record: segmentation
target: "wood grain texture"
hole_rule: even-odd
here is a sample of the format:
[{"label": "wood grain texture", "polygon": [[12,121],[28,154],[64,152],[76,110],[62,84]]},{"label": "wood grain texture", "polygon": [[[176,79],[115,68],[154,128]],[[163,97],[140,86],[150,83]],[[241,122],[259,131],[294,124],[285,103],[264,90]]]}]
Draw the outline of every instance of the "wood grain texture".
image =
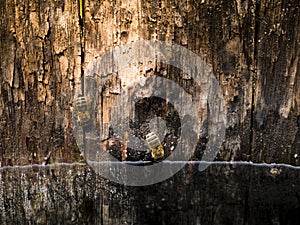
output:
[{"label": "wood grain texture", "polygon": [[[200,173],[197,165],[190,164],[171,178],[155,185],[144,187],[128,187],[115,184],[95,174],[87,165],[50,164],[54,162],[72,162],[82,160],[72,133],[72,113],[75,88],[81,86],[81,75],[86,75],[89,63],[101,57],[108,49],[140,39],[172,42],[182,45],[200,56],[211,67],[223,91],[226,103],[228,125],[225,139],[217,160],[232,161],[280,162],[300,166],[300,90],[299,67],[300,13],[298,0],[271,1],[267,0],[113,0],[52,0],[42,1],[0,0],[0,208],[0,224],[7,224],[160,224],[298,224],[299,200],[299,170],[287,165],[283,166],[243,164],[215,164]],[[106,125],[98,128],[100,132],[107,132],[111,121],[110,112],[119,111],[113,104],[118,95],[121,82],[115,73],[104,90],[99,103],[103,110],[102,120]],[[163,72],[194,96],[200,93],[200,87],[194,88],[188,76],[167,66]],[[144,71],[148,77],[157,72],[154,65]],[[45,155],[50,166],[31,165],[45,163]],[[30,164],[24,168],[4,166]],[[204,109],[201,113],[205,119],[208,109]],[[102,146],[107,147],[109,143],[103,141]],[[113,146],[120,146],[118,141]]]},{"label": "wood grain texture", "polygon": [[[80,12],[78,1],[49,1],[45,2],[33,1],[29,3],[5,0],[1,2],[1,70],[0,115],[2,164],[14,163],[40,162],[49,151],[53,151],[53,160],[74,160],[73,155],[75,142],[72,136],[71,114],[74,89],[80,82],[80,76],[87,71],[88,64],[103,55],[107,50],[139,39],[168,41],[179,44],[198,54],[211,67],[222,88],[228,111],[226,138],[217,159],[223,160],[246,160],[272,162],[285,162],[299,165],[299,160],[293,156],[299,153],[300,146],[299,135],[299,34],[299,3],[292,0],[276,1],[192,1],[159,0],[155,1],[138,0],[130,1],[83,1],[83,12]],[[120,81],[116,80],[111,82],[111,86],[103,101],[104,119],[109,124],[109,115],[114,99],[114,86]],[[195,95],[190,85],[189,80],[167,68],[167,72],[171,78]]]},{"label": "wood grain texture", "polygon": [[53,151],[55,160],[73,161],[74,143],[71,132],[71,110],[74,86],[80,82],[81,68],[81,51],[78,6],[77,1],[1,1],[1,34],[0,61],[1,75],[0,79],[1,87],[0,114],[1,126],[0,137],[1,161],[2,165],[9,164],[8,160],[12,164],[41,163],[49,151]]}]

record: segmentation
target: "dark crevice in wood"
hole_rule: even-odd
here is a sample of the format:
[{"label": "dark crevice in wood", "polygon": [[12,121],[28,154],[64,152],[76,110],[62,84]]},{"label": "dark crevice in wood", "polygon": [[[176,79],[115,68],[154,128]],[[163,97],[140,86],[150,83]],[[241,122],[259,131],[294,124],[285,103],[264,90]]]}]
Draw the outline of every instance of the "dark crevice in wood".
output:
[{"label": "dark crevice in wood", "polygon": [[85,53],[84,49],[85,41],[84,24],[85,16],[84,10],[85,0],[78,0],[78,12],[79,20],[80,34],[81,52],[81,86],[82,94],[84,94],[84,67],[83,67],[85,60]]},{"label": "dark crevice in wood", "polygon": [[[255,102],[255,91],[257,76],[257,66],[258,46],[258,42],[260,26],[259,15],[260,7],[260,3],[254,1],[253,4],[254,9],[255,7],[254,13],[252,16],[254,17],[253,26],[254,24],[253,45],[253,56],[252,65],[254,66],[254,70],[250,71],[252,79],[251,96],[250,122],[250,126],[249,147],[249,159],[251,162],[252,158],[252,154],[254,150],[253,148],[254,136],[254,124]],[[248,184],[245,188],[245,194],[244,215],[244,225],[249,224],[250,207],[249,203],[251,182],[252,184],[251,168],[248,169],[249,177]]]},{"label": "dark crevice in wood", "polygon": [[[10,104],[11,108],[11,112],[10,117],[11,115],[11,121],[18,121],[16,119],[15,103],[14,96],[14,85],[16,73],[17,68],[16,67],[16,63],[17,47],[16,40],[14,37],[13,44],[14,46],[15,44],[14,52],[14,56],[13,76],[12,81],[10,89],[11,95],[11,100]],[[17,131],[15,122],[14,122],[10,124],[12,125],[11,126],[13,135],[16,135]]]},{"label": "dark crevice in wood", "polygon": [[258,1],[255,6],[254,23],[254,42],[253,40],[254,48],[254,58],[253,56],[254,71],[252,71],[252,87],[251,106],[250,125],[250,144],[249,142],[250,150],[249,154],[250,156],[250,161],[251,159],[253,150],[253,146],[254,124],[255,101],[254,103],[255,96],[255,89],[257,78],[257,66],[258,48],[258,44],[260,25],[259,16],[260,4]]},{"label": "dark crevice in wood", "polygon": [[[84,71],[85,53],[85,34],[84,30],[85,18],[84,10],[85,0],[78,0],[78,16],[79,20],[80,36],[80,45],[81,51],[80,49],[81,65],[81,94],[84,95]],[[83,130],[83,145],[86,146],[86,133],[84,129]],[[84,149],[84,154],[83,152],[84,158],[86,158],[86,154],[85,156],[86,151]]]}]

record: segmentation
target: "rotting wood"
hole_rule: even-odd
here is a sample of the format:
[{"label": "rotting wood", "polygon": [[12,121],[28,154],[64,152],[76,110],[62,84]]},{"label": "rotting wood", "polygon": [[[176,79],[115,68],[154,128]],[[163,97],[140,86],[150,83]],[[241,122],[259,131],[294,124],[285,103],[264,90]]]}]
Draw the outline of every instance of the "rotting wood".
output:
[{"label": "rotting wood", "polygon": [[[299,172],[286,168],[239,167],[238,165],[212,166],[203,173],[193,171],[193,166],[176,174],[173,178],[150,187],[134,188],[115,186],[94,175],[89,169],[75,168],[70,172],[69,168],[51,168],[44,171],[31,165],[29,173],[6,169],[13,165],[43,163],[48,154],[51,162],[80,161],[72,134],[71,116],[74,87],[80,85],[81,77],[90,62],[114,46],[129,43],[140,37],[147,40],[164,40],[183,45],[203,58],[212,68],[223,89],[228,109],[228,127],[225,141],[217,160],[249,160],[261,162],[283,162],[300,166],[300,135],[299,22],[299,2],[295,0],[271,1],[264,0],[252,1],[198,1],[194,0],[182,1],[168,0],[102,1],[84,0],[81,13],[78,0],[52,1],[20,1],[2,0],[0,4],[0,84],[0,151],[1,155],[0,188],[0,222],[4,224],[20,223],[20,219],[30,223],[46,223],[49,215],[53,224],[63,223],[67,221],[116,224],[122,220],[139,224],[177,223],[181,220],[197,224],[260,224],[297,224],[299,205]],[[105,90],[100,101],[107,127],[99,128],[101,134],[109,130],[109,110],[118,111],[112,105],[118,93],[117,77]],[[193,94],[199,93],[199,87],[190,88],[192,82],[184,73],[177,77],[174,69],[166,67],[161,72],[180,84]],[[142,70],[148,77],[156,71],[152,68]],[[204,151],[206,139],[202,137],[200,145]],[[203,120],[207,112],[202,110]],[[128,204],[119,207],[120,202]],[[131,212],[128,205],[134,206]],[[195,158],[202,158],[200,153]],[[114,154],[121,159],[122,155]]]},{"label": "rotting wood", "polygon": [[[139,39],[162,40],[181,44],[199,55],[211,66],[222,87],[228,110],[228,124],[227,135],[218,159],[229,160],[240,159],[257,161],[299,163],[295,155],[299,155],[300,144],[299,137],[299,68],[299,5],[297,1],[287,0],[279,2],[257,1],[234,1],[230,4],[219,1],[146,1],[142,0],[128,1],[82,1],[82,12],[78,1],[21,2],[1,1],[1,41],[1,81],[0,115],[2,164],[6,165],[9,161],[13,164],[22,164],[28,162],[41,163],[50,150],[54,161],[78,159],[72,157],[75,144],[72,134],[71,116],[74,87],[80,83],[80,78],[89,62],[100,56],[110,48]],[[102,109],[110,110],[113,103],[113,97],[119,90],[115,88],[118,81],[113,81],[108,94],[104,99]],[[189,78],[182,74],[182,78],[173,74],[167,67],[165,73],[192,93]],[[150,68],[144,68],[147,74],[151,72]],[[104,130],[100,130],[101,134],[108,129],[108,124]],[[105,113],[107,122],[109,111]]]}]

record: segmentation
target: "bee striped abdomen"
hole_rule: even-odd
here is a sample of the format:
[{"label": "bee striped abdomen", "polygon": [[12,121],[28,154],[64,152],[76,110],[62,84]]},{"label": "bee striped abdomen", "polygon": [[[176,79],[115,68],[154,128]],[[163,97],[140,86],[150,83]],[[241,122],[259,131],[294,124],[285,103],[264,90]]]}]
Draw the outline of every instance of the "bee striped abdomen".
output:
[{"label": "bee striped abdomen", "polygon": [[83,96],[81,96],[77,98],[75,104],[76,104],[76,108],[78,112],[77,117],[77,121],[79,125],[84,126],[88,125],[90,123],[91,117],[89,110],[89,104],[85,97]]},{"label": "bee striped abdomen", "polygon": [[150,148],[152,157],[155,159],[162,158],[164,155],[164,150],[162,145],[158,137],[154,132],[151,132],[146,135],[146,139],[147,143]]}]

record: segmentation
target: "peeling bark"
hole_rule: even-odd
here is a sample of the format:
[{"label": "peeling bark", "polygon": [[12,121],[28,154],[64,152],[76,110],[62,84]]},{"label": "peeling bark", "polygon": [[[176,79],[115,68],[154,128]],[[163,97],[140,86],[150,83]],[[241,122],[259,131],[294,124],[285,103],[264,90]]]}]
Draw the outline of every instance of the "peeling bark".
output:
[{"label": "peeling bark", "polygon": [[0,132],[1,145],[2,165],[7,165],[9,160],[12,164],[42,163],[44,158],[50,151],[54,152],[53,161],[74,161],[74,143],[71,131],[71,109],[74,86],[80,82],[81,70],[81,56],[80,33],[78,19],[78,1],[49,1],[45,2],[35,1],[26,2],[22,1],[1,1],[1,12],[3,16],[1,20],[1,75],[0,79],[1,87],[0,111],[2,128]]},{"label": "peeling bark", "polygon": [[[300,6],[298,0],[269,1],[265,0],[206,1],[194,0],[102,0],[59,0],[39,1],[1,0],[0,8],[0,167],[5,169],[0,171],[0,222],[4,224],[18,223],[20,218],[29,223],[44,224],[51,218],[50,224],[68,223],[113,224],[135,223],[140,224],[175,224],[179,222],[190,224],[296,224],[294,220],[299,210],[299,171],[288,168],[279,169],[242,167],[231,165],[211,167],[202,173],[189,166],[170,179],[150,187],[127,188],[114,185],[81,168],[70,170],[51,166],[53,162],[72,162],[82,160],[72,133],[72,117],[74,90],[81,85],[87,85],[88,80],[81,81],[81,77],[86,74],[89,63],[103,55],[108,49],[140,39],[172,42],[182,45],[197,54],[211,67],[223,91],[228,113],[226,136],[217,160],[230,161],[277,162],[300,166],[300,83],[299,74]],[[123,82],[115,73],[107,83],[99,102],[103,113],[102,120],[104,127],[98,127],[100,134],[108,132],[111,120],[110,113],[117,110],[114,103],[124,82],[136,77],[133,73]],[[201,87],[194,87],[190,77],[171,67],[162,67],[154,64],[142,69],[142,75],[151,76],[158,72],[173,80],[194,96],[200,95]],[[33,166],[30,172],[9,171],[10,165],[49,164],[50,170],[42,171]],[[199,113],[204,121],[207,114],[207,107]],[[123,145],[123,155],[118,154],[124,161],[126,150]],[[158,67],[164,69],[156,71]],[[205,146],[205,139],[201,145]],[[119,202],[124,203],[121,208]]]}]

